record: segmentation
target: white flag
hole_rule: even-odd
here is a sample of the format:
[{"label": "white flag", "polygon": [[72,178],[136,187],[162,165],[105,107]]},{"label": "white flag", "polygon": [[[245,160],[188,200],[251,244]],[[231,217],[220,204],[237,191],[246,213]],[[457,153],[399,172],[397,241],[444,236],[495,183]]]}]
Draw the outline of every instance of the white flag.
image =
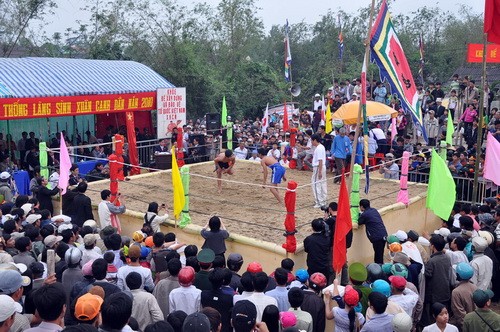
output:
[{"label": "white flag", "polygon": [[267,129],[269,124],[268,104],[267,104],[263,119],[262,120],[262,133],[267,133]]}]

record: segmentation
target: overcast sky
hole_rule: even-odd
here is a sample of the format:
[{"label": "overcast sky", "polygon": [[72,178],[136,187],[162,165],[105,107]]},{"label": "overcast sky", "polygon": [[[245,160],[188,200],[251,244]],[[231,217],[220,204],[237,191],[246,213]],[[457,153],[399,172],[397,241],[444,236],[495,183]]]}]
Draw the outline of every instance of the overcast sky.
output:
[{"label": "overcast sky", "polygon": [[[341,9],[349,13],[355,13],[359,8],[368,6],[371,2],[370,0],[345,0],[341,1],[325,0],[256,0],[257,6],[261,8],[258,15],[263,19],[267,32],[273,24],[283,24],[287,18],[291,24],[303,21],[313,24],[319,21],[320,17],[330,9],[334,11]],[[50,24],[46,25],[46,32],[49,37],[55,32],[62,32],[68,27],[77,27],[75,19],[86,21],[85,13],[81,9],[85,4],[86,0],[55,0],[58,5],[54,16],[49,17]],[[452,12],[457,12],[460,8],[460,4],[466,4],[471,7],[475,14],[484,13],[484,1],[476,0],[404,0],[393,0],[391,3],[391,12],[395,14],[412,12],[423,6],[434,7],[438,6]],[[179,4],[191,7],[194,2],[205,2],[213,6],[218,4],[220,0],[192,1],[194,0],[177,0]]]}]

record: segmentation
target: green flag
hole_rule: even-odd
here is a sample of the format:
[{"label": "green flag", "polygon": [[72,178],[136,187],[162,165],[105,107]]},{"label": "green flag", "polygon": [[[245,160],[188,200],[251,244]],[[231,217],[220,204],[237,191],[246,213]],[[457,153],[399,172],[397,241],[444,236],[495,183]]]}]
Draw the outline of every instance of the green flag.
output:
[{"label": "green flag", "polygon": [[225,96],[223,96],[222,106],[221,117],[221,124],[224,129],[227,125],[227,108],[226,103]]},{"label": "green flag", "polygon": [[426,207],[434,212],[434,214],[441,218],[441,219],[448,220],[455,203],[456,195],[456,185],[446,163],[433,148],[431,162],[427,196]]},{"label": "green flag", "polygon": [[360,210],[359,209],[359,203],[360,199],[359,188],[360,175],[363,171],[361,166],[357,164],[354,165],[354,170],[352,174],[353,178],[352,186],[350,196],[351,207],[350,205],[351,218],[353,223],[357,223],[358,222]]},{"label": "green flag", "polygon": [[40,176],[47,180],[49,179],[49,171],[47,167],[48,163],[48,159],[47,152],[46,142],[40,142],[39,145],[39,154],[40,172]]},{"label": "green flag", "polygon": [[191,218],[189,212],[189,190],[190,176],[190,172],[189,174],[190,168],[187,166],[182,166],[180,170],[182,183],[184,189],[185,201],[183,209],[181,214],[181,218],[179,223],[179,227],[182,229],[186,227],[187,225],[191,223]]},{"label": "green flag", "polygon": [[453,137],[454,129],[453,120],[451,116],[451,112],[449,110],[448,112],[447,126],[446,133],[446,142],[449,146],[453,146]]}]

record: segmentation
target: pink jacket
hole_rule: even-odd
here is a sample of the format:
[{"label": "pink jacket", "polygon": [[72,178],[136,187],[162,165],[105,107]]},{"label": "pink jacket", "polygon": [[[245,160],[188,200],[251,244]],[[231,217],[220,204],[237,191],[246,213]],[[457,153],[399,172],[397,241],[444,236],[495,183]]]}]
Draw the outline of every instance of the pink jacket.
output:
[{"label": "pink jacket", "polygon": [[466,109],[460,118],[461,122],[463,120],[464,122],[471,123],[477,118],[477,112],[472,108],[466,108]]}]

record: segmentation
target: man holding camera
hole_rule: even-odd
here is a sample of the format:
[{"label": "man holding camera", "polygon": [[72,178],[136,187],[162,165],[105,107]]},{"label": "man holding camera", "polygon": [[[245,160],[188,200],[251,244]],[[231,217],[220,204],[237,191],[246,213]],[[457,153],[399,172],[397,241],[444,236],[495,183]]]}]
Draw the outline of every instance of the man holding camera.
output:
[{"label": "man holding camera", "polygon": [[[119,234],[121,232],[121,228],[119,219],[117,214],[121,214],[125,213],[126,209],[125,203],[119,192],[114,201],[111,201],[111,190],[102,190],[101,195],[102,200],[98,206],[98,211],[101,229],[105,228],[105,227],[110,225],[116,228]],[[115,205],[115,201],[119,201],[120,205],[119,206]]]}]

